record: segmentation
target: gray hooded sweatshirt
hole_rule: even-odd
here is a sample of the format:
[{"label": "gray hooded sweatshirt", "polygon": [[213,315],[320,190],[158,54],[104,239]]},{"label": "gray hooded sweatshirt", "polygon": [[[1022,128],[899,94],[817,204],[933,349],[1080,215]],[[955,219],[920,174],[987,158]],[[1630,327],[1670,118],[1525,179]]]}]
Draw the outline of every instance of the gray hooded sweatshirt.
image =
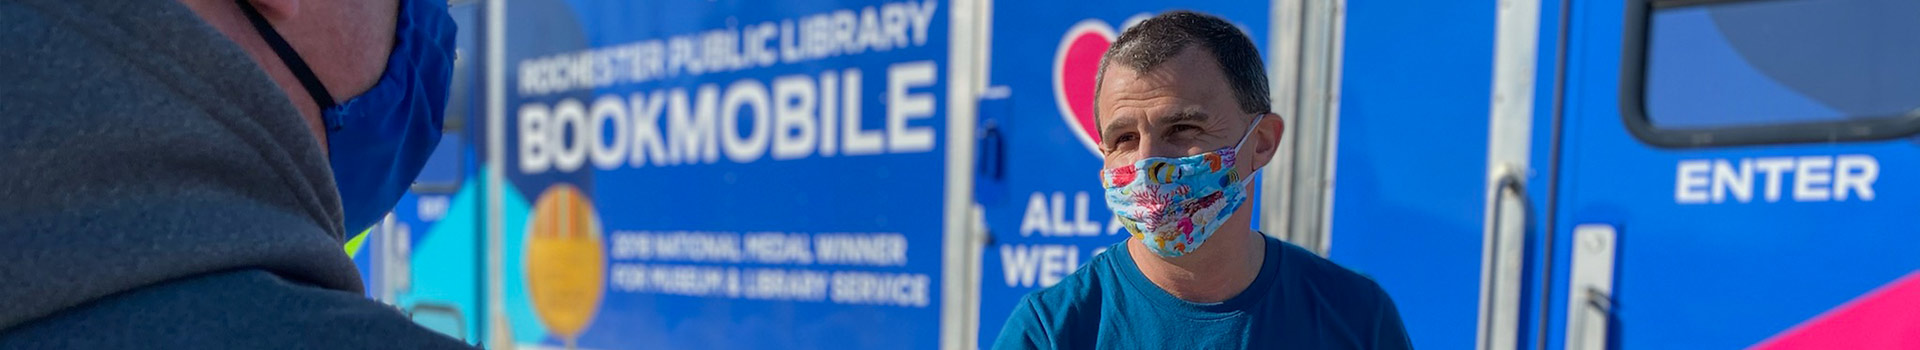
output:
[{"label": "gray hooded sweatshirt", "polygon": [[235,44],[174,0],[0,0],[0,348],[220,348],[253,349],[349,348],[465,348],[466,344],[412,324],[397,310],[362,297],[359,276],[342,249],[342,211],[325,153],[280,88]]}]

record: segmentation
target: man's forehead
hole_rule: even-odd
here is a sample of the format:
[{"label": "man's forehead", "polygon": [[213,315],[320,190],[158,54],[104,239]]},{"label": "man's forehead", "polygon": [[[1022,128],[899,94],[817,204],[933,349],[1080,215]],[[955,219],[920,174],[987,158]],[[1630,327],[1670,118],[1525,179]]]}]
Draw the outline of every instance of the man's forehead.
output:
[{"label": "man's forehead", "polygon": [[[1208,104],[1231,103],[1232,95],[1226,79],[1208,52],[1191,46],[1177,56],[1143,72],[1128,64],[1112,63],[1101,78],[1100,87],[1095,99],[1096,125],[1103,125],[1112,120],[1142,117],[1159,119],[1176,115],[1208,115]],[[1137,115],[1148,112],[1152,115]]]}]

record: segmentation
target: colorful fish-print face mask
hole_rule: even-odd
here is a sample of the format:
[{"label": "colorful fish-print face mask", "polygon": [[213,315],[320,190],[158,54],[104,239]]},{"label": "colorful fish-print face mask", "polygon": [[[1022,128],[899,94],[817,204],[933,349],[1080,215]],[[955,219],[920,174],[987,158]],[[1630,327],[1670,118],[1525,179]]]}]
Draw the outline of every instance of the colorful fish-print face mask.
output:
[{"label": "colorful fish-print face mask", "polygon": [[[1194,251],[1221,226],[1246,199],[1246,188],[1252,177],[1248,174],[1240,174],[1234,167],[1238,151],[1253,131],[1251,127],[1236,145],[1210,152],[1179,158],[1156,157],[1141,159],[1129,165],[1100,171],[1107,203],[1127,230],[1153,252],[1164,257],[1178,257]],[[1255,117],[1255,126],[1263,114]]]}]

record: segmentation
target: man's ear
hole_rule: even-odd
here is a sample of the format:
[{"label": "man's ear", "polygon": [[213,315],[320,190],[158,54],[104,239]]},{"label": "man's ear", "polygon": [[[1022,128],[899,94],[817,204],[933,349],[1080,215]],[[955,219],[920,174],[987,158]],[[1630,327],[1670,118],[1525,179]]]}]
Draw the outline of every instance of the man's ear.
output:
[{"label": "man's ear", "polygon": [[1256,170],[1267,165],[1273,158],[1282,139],[1286,125],[1284,120],[1280,115],[1273,113],[1266,113],[1254,127],[1252,145],[1255,149],[1254,154],[1255,161],[1254,165]]},{"label": "man's ear", "polygon": [[247,1],[251,3],[261,15],[272,21],[282,21],[290,19],[298,15],[301,3],[301,0],[237,0],[240,1]]}]

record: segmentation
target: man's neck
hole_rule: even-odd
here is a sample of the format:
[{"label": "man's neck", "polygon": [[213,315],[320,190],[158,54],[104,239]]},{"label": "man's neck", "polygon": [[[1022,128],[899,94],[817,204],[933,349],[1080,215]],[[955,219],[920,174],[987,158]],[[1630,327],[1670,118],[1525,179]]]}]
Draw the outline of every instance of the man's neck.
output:
[{"label": "man's neck", "polygon": [[1194,252],[1175,258],[1167,258],[1154,253],[1138,240],[1131,240],[1127,245],[1131,258],[1142,273],[1159,288],[1180,299],[1191,302],[1206,303],[1222,302],[1240,294],[1256,279],[1264,263],[1265,239],[1251,230],[1247,218],[1251,211],[1247,206],[1243,206]]}]

